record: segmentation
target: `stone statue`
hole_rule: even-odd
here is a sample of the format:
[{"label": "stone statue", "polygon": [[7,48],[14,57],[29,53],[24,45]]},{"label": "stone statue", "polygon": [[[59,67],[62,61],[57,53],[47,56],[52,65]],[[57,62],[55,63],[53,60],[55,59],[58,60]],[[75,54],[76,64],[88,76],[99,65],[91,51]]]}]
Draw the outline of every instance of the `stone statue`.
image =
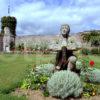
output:
[{"label": "stone statue", "polygon": [[61,31],[61,35],[64,36],[62,37],[68,39],[69,34],[70,30],[70,28],[68,24],[64,24],[63,26],[62,24],[60,31]]},{"label": "stone statue", "polygon": [[60,38],[62,39],[61,42],[61,48],[63,46],[67,46],[68,40],[67,42],[69,35],[70,29],[69,25],[65,24],[61,26],[60,33],[61,31]]},{"label": "stone statue", "polygon": [[73,71],[77,73],[79,73],[79,72],[76,68],[76,63],[77,57],[73,54],[73,50],[68,50],[67,47],[67,40],[69,36],[70,29],[69,25],[65,24],[66,25],[62,25],[61,28],[61,34],[63,38],[62,41],[61,50],[58,50],[57,55],[56,53],[56,58],[55,67],[56,65],[55,69],[58,70],[68,70]]},{"label": "stone statue", "polygon": [[[69,68],[68,69],[68,64],[69,66],[72,65],[68,62],[72,61],[71,62],[73,62],[73,65],[75,61],[76,62],[76,57],[74,55],[72,51],[67,49],[64,45],[61,50],[58,51],[56,57],[56,61],[55,65],[57,70],[63,70],[67,69],[65,70],[70,69],[68,70],[72,69],[73,71],[72,66]],[[74,61],[73,61],[70,60],[75,59]],[[68,58],[72,57],[71,58],[71,59]],[[75,58],[72,58],[73,57]]]},{"label": "stone statue", "polygon": [[10,35],[10,31],[9,27],[5,27],[4,30],[4,35]]},{"label": "stone statue", "polygon": [[11,38],[10,34],[11,36],[9,27],[5,27],[4,30],[3,43],[3,51],[6,52],[10,52],[10,43]]}]

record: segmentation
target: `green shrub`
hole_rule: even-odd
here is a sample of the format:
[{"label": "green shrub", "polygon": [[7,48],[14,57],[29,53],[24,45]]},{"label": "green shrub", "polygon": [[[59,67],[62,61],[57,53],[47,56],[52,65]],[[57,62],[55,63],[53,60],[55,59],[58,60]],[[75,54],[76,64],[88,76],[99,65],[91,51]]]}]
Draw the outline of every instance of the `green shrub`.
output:
[{"label": "green shrub", "polygon": [[91,51],[92,54],[100,54],[100,48],[92,48]]},{"label": "green shrub", "polygon": [[32,69],[28,69],[27,73],[28,71],[28,74],[25,79],[24,79],[22,83],[21,88],[28,89],[29,89],[29,88],[34,90],[41,89],[43,92],[44,96],[48,96],[49,95],[46,87],[48,87],[46,85],[49,78],[53,73],[54,69],[54,65],[52,64],[43,64],[39,66],[37,66],[34,70]]},{"label": "green shrub", "polygon": [[89,49],[85,48],[84,47],[81,51],[82,54],[86,55],[91,54],[91,51]]},{"label": "green shrub", "polygon": [[92,83],[100,83],[100,69],[96,69],[96,68],[92,70],[91,73],[83,72],[81,72],[81,77],[85,77],[81,79],[85,80],[83,81],[88,81]]},{"label": "green shrub", "polygon": [[99,90],[100,92],[100,88],[98,84],[88,83],[84,82],[83,85],[83,96],[85,97],[89,97],[97,95],[99,95],[100,94]]},{"label": "green shrub", "polygon": [[82,65],[83,66],[81,61],[78,61],[77,59],[76,64],[76,69],[80,69],[78,70],[82,69]]},{"label": "green shrub", "polygon": [[96,67],[93,71],[94,76],[95,74],[93,82],[97,82],[100,83],[100,69],[96,69]]},{"label": "green shrub", "polygon": [[42,64],[39,66],[37,66],[35,70],[37,74],[43,74],[49,76],[51,76],[54,71],[55,68],[53,64]]},{"label": "green shrub", "polygon": [[53,76],[52,74],[52,77],[48,80],[47,85],[48,90],[51,96],[55,96],[63,98],[65,98],[69,96],[73,96],[72,95],[76,97],[80,96],[80,93],[81,95],[83,88],[82,90],[82,86],[79,76],[73,72],[69,71],[58,71],[60,72],[55,72]]}]

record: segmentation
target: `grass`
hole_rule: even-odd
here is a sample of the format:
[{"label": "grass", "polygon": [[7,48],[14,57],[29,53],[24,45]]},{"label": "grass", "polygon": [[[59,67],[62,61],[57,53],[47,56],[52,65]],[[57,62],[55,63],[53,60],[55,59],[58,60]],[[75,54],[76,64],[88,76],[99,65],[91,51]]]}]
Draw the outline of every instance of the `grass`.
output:
[{"label": "grass", "polygon": [[[31,65],[33,67],[36,65],[38,65],[42,63],[47,63],[51,62],[51,60],[55,57],[51,55],[34,54],[29,54],[31,55],[25,54],[27,55],[19,54],[0,54],[0,93],[2,94],[6,94],[11,92],[12,91],[17,87],[21,84],[20,83],[24,77],[25,75],[26,70],[28,65]],[[5,99],[4,95],[2,95],[4,97]],[[1,94],[0,96],[1,99]],[[14,100],[16,100],[15,98]],[[19,98],[18,100],[20,100]]]},{"label": "grass", "polygon": [[5,94],[0,94],[0,100],[28,100],[23,96],[19,97],[15,96],[12,96],[8,94],[3,95]]},{"label": "grass", "polygon": [[[25,74],[25,70],[26,70],[28,65],[31,65],[33,67],[36,65],[38,65],[42,63],[47,63],[54,62],[55,55],[54,54],[50,54],[46,55],[40,54],[36,53],[38,54],[25,54],[27,55],[21,54],[0,54],[0,92],[1,92],[0,96],[0,100],[27,100],[22,97],[17,99],[16,98],[18,97],[13,97],[7,94],[8,93],[10,92],[20,85],[21,80],[24,78]],[[97,68],[100,68],[100,60],[99,62],[100,56],[97,56],[89,55],[89,58],[92,60],[94,60]]]},{"label": "grass", "polygon": [[94,60],[96,68],[99,68],[100,70],[100,56],[94,55],[89,55],[89,59]]}]

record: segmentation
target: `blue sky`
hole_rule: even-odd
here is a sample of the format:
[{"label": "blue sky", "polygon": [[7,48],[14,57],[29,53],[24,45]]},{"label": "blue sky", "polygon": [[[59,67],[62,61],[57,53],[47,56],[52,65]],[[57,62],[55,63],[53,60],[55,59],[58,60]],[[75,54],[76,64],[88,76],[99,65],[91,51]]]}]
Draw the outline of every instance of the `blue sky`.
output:
[{"label": "blue sky", "polygon": [[[10,0],[11,10],[10,16],[15,16],[17,19],[17,29],[16,31],[17,35],[30,35],[35,34],[33,35],[44,34],[59,34],[60,26],[63,24],[69,24],[71,29],[71,33],[75,33],[86,30],[95,29],[100,29],[100,0]],[[2,16],[6,16],[8,15],[7,12],[8,4],[9,0],[0,0],[0,19]]]}]

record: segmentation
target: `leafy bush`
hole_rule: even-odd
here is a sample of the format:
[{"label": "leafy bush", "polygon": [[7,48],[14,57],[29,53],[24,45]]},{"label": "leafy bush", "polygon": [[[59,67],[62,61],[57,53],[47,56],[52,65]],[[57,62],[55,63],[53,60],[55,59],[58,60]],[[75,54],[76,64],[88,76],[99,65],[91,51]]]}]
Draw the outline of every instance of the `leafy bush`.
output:
[{"label": "leafy bush", "polygon": [[86,72],[81,72],[81,77],[85,77],[83,79],[84,81],[88,81],[92,83],[100,83],[100,69],[96,69],[96,68],[92,70],[91,69],[91,74]]},{"label": "leafy bush", "polygon": [[92,48],[91,51],[92,54],[100,54],[100,48]]},{"label": "leafy bush", "polygon": [[99,95],[99,89],[98,85],[96,85],[92,83],[84,83],[83,86],[83,95],[84,97],[88,97],[92,96]]},{"label": "leafy bush", "polygon": [[80,76],[83,81],[90,82],[94,81],[95,75],[95,73],[93,73],[94,68],[95,64],[96,63],[92,60],[91,60],[86,56],[87,57],[83,57],[76,62],[76,68],[81,70]]},{"label": "leafy bush", "polygon": [[17,19],[15,17],[7,16],[3,16],[1,19],[1,30],[2,28],[1,32],[4,33],[4,29],[5,27],[9,27],[11,32],[11,36],[12,35],[16,36],[16,29]]},{"label": "leafy bush", "polygon": [[48,96],[49,95],[46,87],[48,86],[46,85],[49,78],[53,73],[54,69],[54,65],[52,64],[43,64],[39,66],[37,66],[34,70],[32,69],[28,69],[27,73],[28,71],[28,73],[27,77],[23,80],[21,87],[21,88],[28,89],[29,89],[29,88],[34,90],[41,89],[43,92],[44,96]]},{"label": "leafy bush", "polygon": [[81,51],[82,54],[86,55],[91,54],[90,50],[86,48],[83,48]]},{"label": "leafy bush", "polygon": [[45,85],[48,79],[48,76],[47,76],[43,74],[36,73],[33,71],[34,72],[31,71],[23,81],[21,87],[21,88],[28,89],[30,88],[36,90],[40,88],[41,88],[42,85]]},{"label": "leafy bush", "polygon": [[60,72],[55,72],[53,76],[52,74],[52,77],[48,80],[47,85],[48,90],[51,96],[57,96],[63,98],[65,98],[72,95],[76,97],[80,96],[80,93],[81,95],[83,88],[82,90],[82,85],[80,79],[77,74],[73,73],[75,72],[67,71],[58,71]]},{"label": "leafy bush", "polygon": [[77,60],[76,63],[76,69],[82,69],[82,62]]},{"label": "leafy bush", "polygon": [[49,76],[51,76],[55,68],[53,64],[43,64],[39,66],[37,66],[35,70],[37,74],[43,74]]},{"label": "leafy bush", "polygon": [[94,80],[92,81],[100,83],[100,69],[96,69],[96,67],[93,71],[93,73],[95,76],[94,75]]}]

